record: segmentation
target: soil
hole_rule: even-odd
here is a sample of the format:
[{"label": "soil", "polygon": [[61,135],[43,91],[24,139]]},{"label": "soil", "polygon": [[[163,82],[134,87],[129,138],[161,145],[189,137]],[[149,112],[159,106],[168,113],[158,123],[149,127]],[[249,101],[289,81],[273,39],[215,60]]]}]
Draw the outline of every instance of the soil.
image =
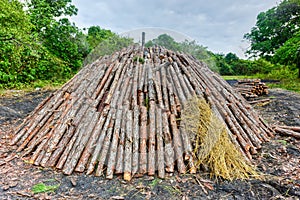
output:
[{"label": "soil", "polygon": [[[116,177],[112,180],[107,180],[103,177],[88,176],[83,174],[74,174],[70,176],[63,175],[60,171],[31,165],[20,159],[14,152],[15,147],[8,144],[13,135],[12,130],[19,123],[52,91],[36,91],[31,93],[23,94],[15,90],[12,95],[0,97],[0,199],[172,199],[291,199],[300,199],[300,141],[294,138],[277,135],[270,142],[266,143],[253,160],[257,168],[263,174],[263,179],[258,180],[254,178],[250,180],[241,180],[229,181],[211,178],[203,172],[196,175],[174,175],[163,180],[153,177],[146,176],[133,179],[131,182],[124,182],[121,177]],[[295,93],[279,89],[272,89],[267,97],[262,98],[270,98],[272,101],[266,104],[256,105],[255,108],[269,124],[275,124],[300,126],[300,94]],[[33,194],[32,187],[39,183],[43,183],[47,185],[57,186],[57,190],[44,193]]]}]

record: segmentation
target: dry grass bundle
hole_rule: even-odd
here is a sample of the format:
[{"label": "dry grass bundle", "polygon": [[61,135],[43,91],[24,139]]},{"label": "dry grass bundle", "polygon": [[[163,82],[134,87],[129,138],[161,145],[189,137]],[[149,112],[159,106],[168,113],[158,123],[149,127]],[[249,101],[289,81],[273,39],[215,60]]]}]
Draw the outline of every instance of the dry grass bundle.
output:
[{"label": "dry grass bundle", "polygon": [[188,101],[182,114],[182,120],[186,129],[189,133],[191,140],[193,143],[194,155],[197,160],[196,164],[198,169],[203,165],[209,168],[211,176],[220,177],[230,180],[237,179],[245,179],[258,174],[250,164],[246,160],[231,141],[226,130],[225,126],[212,111],[209,105],[204,98],[195,97]]}]

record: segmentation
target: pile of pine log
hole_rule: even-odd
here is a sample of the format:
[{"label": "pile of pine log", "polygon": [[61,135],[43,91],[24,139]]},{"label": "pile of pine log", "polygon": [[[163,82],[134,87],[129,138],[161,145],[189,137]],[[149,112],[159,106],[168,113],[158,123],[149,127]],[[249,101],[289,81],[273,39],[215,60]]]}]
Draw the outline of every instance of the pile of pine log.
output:
[{"label": "pile of pine log", "polygon": [[294,126],[281,126],[277,125],[272,127],[275,132],[282,135],[297,138],[295,139],[300,139],[300,127]]},{"label": "pile of pine log", "polygon": [[[45,167],[53,167],[68,175],[74,172],[84,172],[98,176],[103,175],[110,179],[116,174],[123,174],[125,180],[129,180],[134,176],[146,174],[151,175],[157,173],[158,177],[163,178],[176,170],[180,173],[195,173],[193,147],[188,133],[181,124],[181,113],[186,102],[194,96],[205,97],[210,104],[213,111],[226,126],[229,135],[232,141],[244,156],[250,160],[252,155],[256,154],[262,143],[268,141],[273,135],[273,131],[241,96],[217,74],[211,71],[205,64],[186,54],[172,52],[161,47],[145,49],[134,46],[108,56],[103,57],[93,63],[86,66],[75,76],[61,88],[44,100],[24,121],[20,126],[15,129],[15,136],[12,140],[11,145],[17,145],[17,151],[23,157],[30,158],[28,162]],[[146,50],[148,52],[147,57],[143,57]]]},{"label": "pile of pine log", "polygon": [[242,96],[248,100],[249,99],[255,98],[259,96],[268,94],[268,86],[264,83],[262,83],[260,79],[241,79],[243,80],[238,80],[236,84],[234,86],[236,91],[240,93]]}]

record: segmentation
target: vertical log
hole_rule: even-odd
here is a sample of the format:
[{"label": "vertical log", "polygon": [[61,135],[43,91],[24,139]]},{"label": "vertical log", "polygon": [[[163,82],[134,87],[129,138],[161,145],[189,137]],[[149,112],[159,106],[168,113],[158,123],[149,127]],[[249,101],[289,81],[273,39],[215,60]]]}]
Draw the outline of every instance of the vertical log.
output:
[{"label": "vertical log", "polygon": [[109,110],[107,117],[106,116],[105,122],[102,128],[103,129],[101,129],[96,130],[100,132],[100,136],[95,144],[96,144],[95,148],[92,154],[92,156],[89,162],[87,170],[87,174],[92,174],[94,170],[96,165],[98,162],[99,154],[102,148],[103,148],[103,144],[105,136],[106,136],[107,130],[108,129],[111,122],[111,118],[113,117],[113,111],[111,110]]},{"label": "vertical log", "polygon": [[139,164],[139,129],[140,126],[138,125],[140,124],[139,119],[140,111],[139,113],[139,109],[136,105],[134,108],[133,115],[133,146],[132,165],[132,176],[133,176],[138,172]]},{"label": "vertical log", "polygon": [[115,172],[116,174],[120,174],[124,172],[124,152],[125,144],[126,126],[126,112],[128,109],[128,105],[125,105],[124,107],[122,120],[121,124],[120,135],[118,149],[117,157],[116,168]]},{"label": "vertical log", "polygon": [[170,121],[173,137],[173,143],[175,154],[175,158],[177,163],[177,167],[179,171],[179,173],[184,173],[186,172],[186,168],[184,163],[183,158],[182,143],[177,126],[175,115],[171,114],[170,117]]},{"label": "vertical log", "polygon": [[165,155],[166,171],[170,173],[173,173],[174,171],[174,154],[172,142],[172,138],[169,127],[168,117],[166,112],[163,112],[162,116],[163,132],[165,147]]},{"label": "vertical log", "polygon": [[140,133],[140,168],[139,173],[141,174],[145,174],[147,170],[147,108],[144,106],[140,106],[141,112],[141,117],[140,122],[141,120]]},{"label": "vertical log", "polygon": [[163,99],[164,107],[166,110],[171,110],[169,101],[169,97],[168,93],[169,95],[167,88],[167,81],[166,70],[167,69],[163,68],[161,70],[161,81],[162,91],[162,95]]},{"label": "vertical log", "polygon": [[122,111],[123,113],[122,107],[119,107],[117,110],[116,116],[115,125],[113,132],[113,139],[112,139],[110,152],[107,165],[107,173],[106,177],[107,179],[111,179],[113,178],[113,174],[116,167],[116,159],[118,146],[119,136],[121,127]]},{"label": "vertical log", "polygon": [[[112,116],[114,117],[110,120],[110,124],[108,126],[107,133],[105,138],[103,142],[103,146],[99,156],[97,168],[95,174],[95,176],[100,176],[104,173],[103,172],[104,165],[107,159],[107,153],[108,153],[111,142],[111,138],[114,127],[115,120],[115,116]],[[115,111],[113,109],[113,114],[111,115],[114,115]]]},{"label": "vertical log", "polygon": [[125,181],[130,181],[132,177],[132,147],[133,143],[132,128],[133,123],[132,122],[133,114],[131,110],[129,110],[127,111],[126,120],[126,134],[125,143],[124,162],[124,174],[123,176]]},{"label": "vertical log", "polygon": [[163,179],[164,177],[165,179],[165,167],[164,150],[163,138],[162,121],[162,113],[160,108],[157,108],[156,113],[156,131],[157,149],[157,163],[158,173],[158,177]]},{"label": "vertical log", "polygon": [[81,123],[83,124],[79,130],[78,128],[78,132],[76,140],[73,145],[69,143],[69,145],[73,147],[72,148],[64,165],[63,170],[62,170],[64,174],[70,175],[74,170],[83,151],[89,138],[90,137],[98,119],[99,115],[94,109],[90,109],[85,117],[85,118]]},{"label": "vertical log", "polygon": [[155,110],[155,104],[154,100],[152,100],[150,101],[149,118],[149,140],[148,147],[149,151],[148,160],[148,174],[149,176],[153,176],[155,173],[155,156],[156,158],[155,149],[155,144],[156,146],[155,139]]}]

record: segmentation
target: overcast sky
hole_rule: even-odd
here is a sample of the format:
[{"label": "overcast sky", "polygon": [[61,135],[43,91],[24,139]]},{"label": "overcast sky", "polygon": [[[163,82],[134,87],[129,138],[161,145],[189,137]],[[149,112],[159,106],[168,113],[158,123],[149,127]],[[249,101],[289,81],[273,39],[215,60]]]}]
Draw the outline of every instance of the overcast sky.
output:
[{"label": "overcast sky", "polygon": [[[224,53],[233,52],[243,58],[245,49],[250,45],[243,40],[243,35],[251,30],[255,24],[257,15],[261,12],[269,9],[277,5],[281,1],[277,0],[197,0],[193,1],[183,0],[146,0],[125,0],[121,1],[113,0],[73,0],[73,4],[79,9],[78,15],[71,19],[81,28],[87,28],[93,25],[98,25],[102,28],[109,29],[116,33],[121,34],[125,32],[128,35],[133,36],[133,34],[128,34],[129,31],[146,27],[155,27],[173,30],[193,39],[210,50],[216,53]],[[148,34],[146,30],[146,38],[150,39]]]}]

